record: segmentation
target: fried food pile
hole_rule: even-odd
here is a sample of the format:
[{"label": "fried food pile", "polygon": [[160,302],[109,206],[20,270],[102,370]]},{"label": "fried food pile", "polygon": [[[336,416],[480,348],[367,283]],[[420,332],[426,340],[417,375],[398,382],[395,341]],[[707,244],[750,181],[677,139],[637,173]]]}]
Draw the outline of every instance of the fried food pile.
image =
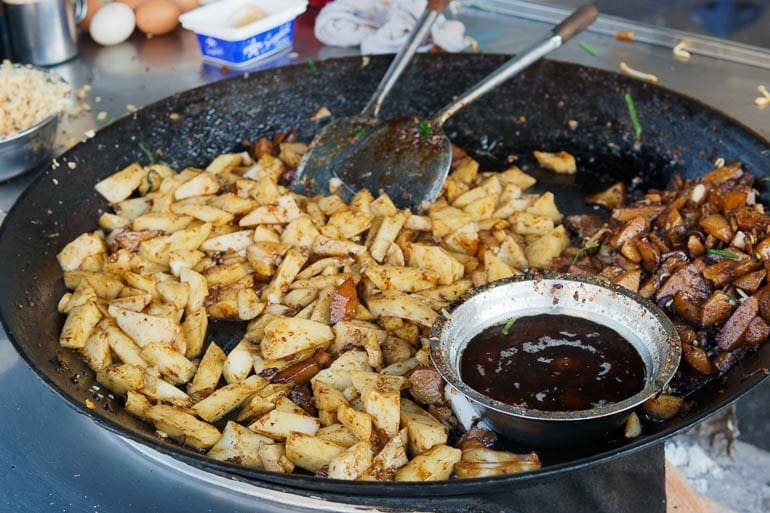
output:
[{"label": "fried food pile", "polygon": [[[448,304],[476,286],[530,270],[551,268],[603,276],[656,301],[677,318],[687,365],[707,375],[725,368],[745,351],[768,339],[770,304],[765,265],[770,258],[768,220],[756,198],[751,179],[737,164],[719,167],[699,181],[678,180],[670,190],[649,192],[642,200],[628,205],[622,183],[588,200],[612,210],[609,223],[597,216],[561,216],[551,193],[527,193],[536,180],[515,166],[501,172],[480,173],[478,162],[454,147],[452,169],[441,196],[421,215],[396,208],[388,196],[361,191],[347,204],[336,195],[304,197],[282,185],[305,153],[308,145],[282,138],[258,140],[248,152],[219,155],[204,169],[133,164],[97,183],[96,189],[112,207],[99,217],[99,229],[79,236],[57,254],[68,292],[59,301],[59,311],[67,316],[60,337],[61,346],[78,351],[96,373],[97,382],[125,401],[127,411],[153,425],[160,437],[171,437],[218,460],[276,472],[302,471],[337,479],[419,481],[506,474],[540,468],[539,456],[495,450],[495,434],[475,427],[465,433],[444,398],[444,382],[431,363],[426,337],[434,320]],[[237,320],[246,323],[244,337],[233,347],[222,347],[206,336],[210,321]],[[656,419],[674,416],[684,401],[666,394],[644,406]],[[563,154],[538,154],[539,162],[559,172],[575,172],[574,157]],[[625,429],[628,437],[641,433],[639,418],[634,414]]]},{"label": "fried food pile", "polygon": [[[567,251],[553,264],[556,268],[576,273],[602,276],[656,302],[674,321],[681,338],[685,371],[707,376],[726,371],[747,352],[766,342],[770,336],[770,284],[766,281],[770,262],[770,219],[759,200],[752,175],[744,170],[739,162],[719,164],[699,180],[686,180],[678,176],[667,190],[650,190],[641,200],[626,204],[624,185],[620,183],[587,199],[610,210],[609,224],[597,215],[568,216],[564,223],[583,240],[581,246]],[[662,417],[677,413],[675,408]]]},{"label": "fried food pile", "polygon": [[[306,198],[280,185],[280,178],[297,166],[307,146],[303,143],[260,141],[248,152],[220,155],[204,169],[186,168],[179,172],[162,165],[131,165],[99,182],[95,188],[113,207],[99,217],[100,230],[80,235],[57,255],[68,291],[58,305],[67,316],[60,337],[61,346],[81,352],[103,386],[124,399],[126,410],[154,425],[158,433],[205,451],[210,457],[278,472],[291,472],[296,468],[337,479],[396,480],[427,480],[494,475],[540,468],[536,453],[520,455],[491,449],[495,436],[477,428],[464,435],[443,395],[444,383],[430,361],[426,336],[440,310],[473,287],[533,268],[545,268],[571,243],[552,194],[526,194],[536,180],[515,167],[500,173],[479,173],[479,164],[458,150],[445,192],[423,216],[397,209],[388,197],[361,190],[348,205],[336,195]],[[225,349],[205,337],[210,319],[247,320],[245,335],[235,347]]]}]

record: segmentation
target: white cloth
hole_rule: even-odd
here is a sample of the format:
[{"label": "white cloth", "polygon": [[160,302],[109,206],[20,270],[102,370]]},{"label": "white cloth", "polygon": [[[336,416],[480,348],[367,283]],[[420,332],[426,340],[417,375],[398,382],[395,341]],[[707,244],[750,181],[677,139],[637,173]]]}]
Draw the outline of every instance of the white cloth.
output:
[{"label": "white cloth", "polygon": [[[418,10],[416,17],[409,9],[410,5],[401,5],[415,3],[408,0],[402,1],[395,0],[391,5],[391,9],[388,12],[386,21],[374,32],[365,36],[361,42],[361,54],[372,54],[393,53],[397,52],[406,40],[415,24],[421,10]],[[425,3],[419,0],[418,3]]]},{"label": "white cloth", "polygon": [[465,27],[463,23],[457,20],[449,20],[445,19],[437,19],[432,28],[432,38],[434,43],[446,51],[451,53],[462,52],[469,44],[465,37]]},{"label": "white cloth", "polygon": [[[400,49],[426,6],[427,0],[336,0],[323,8],[316,19],[315,35],[324,44],[334,46],[355,46],[360,45],[362,54],[394,53]],[[462,22],[455,20],[448,20],[441,14],[435,22],[431,30],[431,42],[450,52],[458,52],[463,50],[468,44],[465,38],[465,28]],[[420,50],[427,50],[432,45],[430,40]]]},{"label": "white cloth", "polygon": [[328,4],[322,8],[316,19],[314,30],[316,38],[326,45],[339,46],[359,46],[364,37],[373,33],[384,22],[388,7],[378,0],[338,0]]}]

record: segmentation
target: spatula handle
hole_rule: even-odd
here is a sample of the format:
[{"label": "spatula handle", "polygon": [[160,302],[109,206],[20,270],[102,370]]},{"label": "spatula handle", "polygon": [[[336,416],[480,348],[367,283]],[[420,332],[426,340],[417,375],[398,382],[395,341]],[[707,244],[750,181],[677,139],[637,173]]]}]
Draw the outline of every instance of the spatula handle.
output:
[{"label": "spatula handle", "polygon": [[434,11],[439,14],[444,11],[444,9],[449,5],[449,0],[429,0],[428,4],[426,8]]},{"label": "spatula handle", "polygon": [[450,0],[430,0],[425,10],[413,28],[408,39],[401,48],[386,72],[373,96],[361,113],[362,117],[377,117],[383,103],[398,79],[411,61],[418,48],[427,35],[435,20],[448,4]]},{"label": "spatula handle", "polygon": [[545,37],[526,50],[509,60],[437,113],[433,120],[433,125],[442,126],[447,119],[539,60],[546,55],[560,47],[564,42],[578,33],[591,24],[598,15],[597,9],[592,5],[588,4],[581,7],[576,10]]},{"label": "spatula handle", "polygon": [[598,16],[598,11],[596,7],[590,3],[579,8],[553,29],[553,32],[561,36],[562,40],[562,44],[568,41],[575,35],[585,29],[593,23]]}]

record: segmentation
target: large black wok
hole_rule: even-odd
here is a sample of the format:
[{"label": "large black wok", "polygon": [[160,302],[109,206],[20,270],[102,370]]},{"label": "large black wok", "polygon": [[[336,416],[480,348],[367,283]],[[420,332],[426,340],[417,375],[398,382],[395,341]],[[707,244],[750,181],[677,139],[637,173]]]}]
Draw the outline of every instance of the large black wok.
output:
[{"label": "large black wok", "polygon": [[[358,113],[383,73],[389,59],[375,58],[364,68],[359,57],[318,63],[318,74],[305,65],[270,70],[220,82],[169,97],[106,128],[59,159],[78,163],[74,171],[65,165],[44,171],[19,199],[0,228],[0,313],[5,330],[21,356],[55,392],[84,414],[110,430],[207,470],[300,491],[375,496],[414,496],[431,497],[502,491],[602,462],[652,445],[729,404],[764,379],[759,369],[770,367],[770,343],[748,356],[725,375],[690,394],[691,409],[660,427],[648,427],[643,436],[632,441],[613,439],[569,453],[544,454],[546,465],[541,471],[506,477],[418,484],[336,482],[307,476],[266,473],[207,459],[194,450],[157,437],[152,428],[124,412],[118,403],[98,400],[95,410],[85,408],[85,400],[92,397],[93,374],[75,353],[58,348],[58,334],[64,318],[56,313],[56,304],[64,289],[55,254],[79,233],[96,229],[97,212],[108,207],[92,187],[98,180],[135,161],[147,162],[139,143],[162,151],[162,159],[177,170],[189,165],[203,165],[220,152],[243,149],[243,141],[297,127],[299,140],[309,140],[320,126],[308,119],[324,105],[337,115]],[[509,154],[522,157],[516,163],[528,169],[532,149],[566,150],[577,156],[580,172],[574,176],[538,175],[540,187],[555,191],[560,208],[571,214],[585,208],[582,197],[620,179],[639,187],[664,186],[675,172],[690,177],[706,172],[716,157],[742,160],[753,173],[770,177],[770,145],[754,133],[699,102],[655,86],[599,70],[555,62],[542,62],[452,119],[445,129],[455,143],[472,153],[488,169],[503,168]],[[384,118],[403,113],[428,114],[505,60],[503,55],[431,55],[419,57],[385,106]],[[640,145],[636,145],[623,94],[632,93],[644,130]],[[211,336],[236,341],[243,326],[215,324]],[[568,120],[578,121],[577,129],[569,129]],[[168,117],[171,111],[181,116],[177,121]],[[55,428],[55,419],[40,419]],[[764,182],[763,198],[767,203],[768,191]]]}]

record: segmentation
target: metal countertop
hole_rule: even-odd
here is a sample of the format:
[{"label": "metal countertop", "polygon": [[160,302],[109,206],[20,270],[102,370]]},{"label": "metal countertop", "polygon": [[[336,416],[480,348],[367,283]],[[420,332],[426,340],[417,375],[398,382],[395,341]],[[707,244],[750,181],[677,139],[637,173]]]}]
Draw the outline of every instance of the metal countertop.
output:
[{"label": "metal countertop", "polygon": [[[190,487],[190,477],[159,465],[147,465],[146,457],[117,437],[76,413],[42,384],[22,362],[0,330],[0,460],[0,511],[150,512],[155,511],[288,511],[314,506],[304,500],[273,498],[273,503],[216,487]],[[180,30],[169,35],[150,39],[135,35],[130,41],[115,47],[99,48],[86,37],[81,37],[79,57],[55,68],[76,88],[89,84],[91,88],[85,99],[92,110],[61,125],[76,138],[125,114],[130,105],[141,107],[174,93],[237,74],[202,64],[194,34]],[[675,60],[669,47],[623,42],[599,33],[586,33],[577,38],[597,49],[594,57],[573,43],[557,51],[551,58],[617,71],[619,61],[659,76],[663,85],[713,105],[770,139],[770,108],[761,110],[753,105],[758,83],[770,86],[770,70],[696,55],[688,63]],[[466,24],[468,34],[477,40],[480,51],[515,54],[547,29],[547,24],[464,7],[458,15]],[[249,71],[289,64],[311,58],[319,59],[356,54],[358,49],[325,48],[312,37],[313,12],[299,18],[294,52],[285,52]],[[0,219],[31,180],[31,175],[0,184]],[[486,2],[487,6],[506,2]]]}]

